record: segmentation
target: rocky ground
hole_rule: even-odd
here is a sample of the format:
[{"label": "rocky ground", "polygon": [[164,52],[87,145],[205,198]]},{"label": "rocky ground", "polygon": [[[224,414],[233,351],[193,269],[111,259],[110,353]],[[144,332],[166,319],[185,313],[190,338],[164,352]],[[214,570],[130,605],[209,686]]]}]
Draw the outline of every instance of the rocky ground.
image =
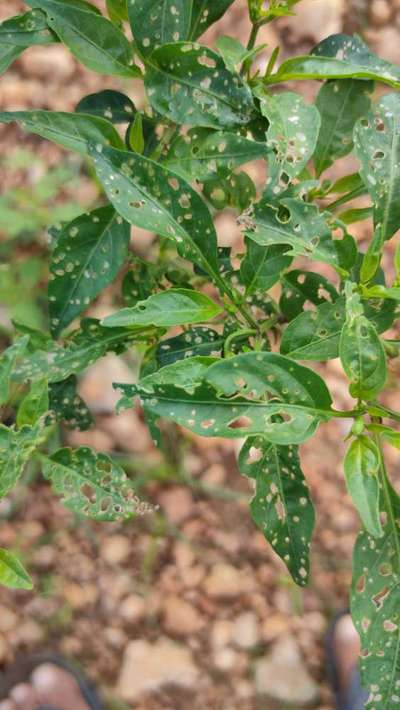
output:
[{"label": "rocky ground", "polygon": [[[78,660],[102,687],[111,708],[147,710],[205,710],[274,710],[306,706],[326,710],[333,707],[324,669],[323,638],[332,613],[346,605],[351,572],[350,555],[359,522],[344,491],[341,463],[347,424],[324,426],[313,440],[302,447],[303,466],[317,507],[318,523],[313,545],[311,586],[302,591],[292,585],[284,569],[250,521],[247,508],[251,493],[248,482],[239,476],[233,444],[186,437],[173,458],[165,460],[154,450],[138,410],[115,416],[111,381],[133,379],[130,365],[110,356],[94,367],[81,383],[82,394],[96,414],[96,427],[87,434],[63,434],[74,446],[84,443],[116,455],[144,489],[147,499],[159,505],[159,512],[126,524],[99,525],[78,520],[62,508],[44,483],[35,479],[28,490],[24,485],[0,505],[0,545],[20,549],[37,585],[33,593],[0,591],[0,667],[6,667],[18,654],[40,649],[54,649]],[[281,41],[284,55],[306,52],[325,35],[342,30],[362,32],[378,53],[400,63],[400,2],[396,0],[352,0],[306,0],[297,7],[299,19],[263,29],[259,37],[272,48]],[[36,107],[70,111],[83,95],[107,87],[124,89],[139,105],[143,99],[136,85],[83,71],[62,47],[29,49],[0,81],[0,107],[10,110]],[[0,132],[1,153],[10,155],[17,141],[32,148],[50,166],[58,163],[62,152],[34,137],[24,137],[12,127]],[[245,1],[238,0],[223,23],[208,33],[210,42],[217,32],[246,37]],[[349,405],[346,388],[336,361],[322,371],[341,408]],[[23,3],[13,0],[0,7],[0,19],[22,10]],[[222,241],[227,240],[232,224],[229,214],[218,221]],[[82,199],[86,204],[97,197],[89,181]],[[367,235],[360,229],[360,241]]]}]

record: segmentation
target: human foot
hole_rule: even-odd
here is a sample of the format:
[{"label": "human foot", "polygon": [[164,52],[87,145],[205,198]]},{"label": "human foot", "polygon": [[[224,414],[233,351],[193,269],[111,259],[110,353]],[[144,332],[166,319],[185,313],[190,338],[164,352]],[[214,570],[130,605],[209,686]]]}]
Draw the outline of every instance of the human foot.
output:
[{"label": "human foot", "polygon": [[41,707],[50,707],[56,710],[90,710],[90,706],[85,701],[77,682],[71,673],[51,663],[43,663],[32,672],[29,682],[16,685],[10,692],[8,698],[0,703],[0,710],[36,710]]}]

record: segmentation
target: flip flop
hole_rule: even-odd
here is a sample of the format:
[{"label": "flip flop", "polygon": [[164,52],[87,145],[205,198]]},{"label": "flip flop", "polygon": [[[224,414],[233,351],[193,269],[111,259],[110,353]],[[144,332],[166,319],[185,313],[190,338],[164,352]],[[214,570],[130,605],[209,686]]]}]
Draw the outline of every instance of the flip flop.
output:
[{"label": "flip flop", "polygon": [[345,691],[341,688],[339,678],[338,659],[335,651],[334,638],[338,622],[344,617],[349,615],[350,611],[347,609],[336,614],[331,623],[325,638],[325,651],[327,671],[331,687],[335,697],[336,708],[339,710],[363,710],[368,697],[368,693],[362,689],[358,670],[356,667],[351,676],[348,688]]},{"label": "flip flop", "polygon": [[[76,665],[53,653],[43,653],[17,659],[13,665],[2,675],[0,671],[0,700],[5,700],[8,696],[10,692],[17,684],[29,682],[32,672],[41,665],[46,664],[51,664],[69,673],[74,679],[78,685],[83,698],[91,710],[104,710],[104,707],[93,684],[79,669]],[[55,706],[43,706],[38,706],[37,710],[60,710]]]}]

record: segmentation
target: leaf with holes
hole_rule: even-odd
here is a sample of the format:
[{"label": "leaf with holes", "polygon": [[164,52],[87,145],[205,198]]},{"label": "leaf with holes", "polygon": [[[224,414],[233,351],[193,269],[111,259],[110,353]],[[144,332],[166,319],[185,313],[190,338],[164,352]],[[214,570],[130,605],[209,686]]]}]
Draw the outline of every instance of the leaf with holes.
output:
[{"label": "leaf with holes", "polygon": [[11,589],[18,589],[31,590],[33,586],[32,580],[17,557],[7,550],[0,548],[0,584]]},{"label": "leaf with holes", "polygon": [[167,159],[162,164],[188,181],[196,180],[200,182],[215,178],[219,175],[229,175],[234,168],[246,163],[266,156],[267,150],[265,144],[250,140],[237,134],[224,131],[215,131],[205,128],[191,129],[185,136],[179,136],[171,146]]},{"label": "leaf with holes", "polygon": [[37,350],[27,356],[15,367],[11,377],[12,381],[19,383],[23,383],[29,380],[33,381],[47,377],[50,383],[59,382],[66,379],[72,374],[78,374],[109,352],[121,353],[125,351],[132,342],[147,341],[147,336],[151,337],[152,329],[147,330],[142,327],[128,331],[124,328],[104,328],[98,320],[88,318],[81,321],[81,327],[72,333],[63,346],[56,343],[50,344],[46,350]]},{"label": "leaf with holes", "polygon": [[49,408],[55,417],[57,421],[63,421],[68,428],[83,431],[89,429],[92,425],[94,420],[86,404],[77,392],[77,381],[76,376],[72,375],[63,381],[54,383],[49,386]]},{"label": "leaf with holes", "polygon": [[[340,274],[346,274],[355,262],[357,252],[354,240],[346,231],[342,239],[333,239],[332,230],[339,225],[328,212],[320,212],[316,205],[306,203],[296,198],[282,198],[278,203],[263,200],[255,205],[254,212],[246,223],[252,228],[245,232],[247,237],[264,246],[271,246],[275,244],[283,244],[288,246],[287,254],[291,256],[305,256],[314,261],[318,261],[329,264]],[[344,231],[344,225],[340,225]]]},{"label": "leaf with holes", "polygon": [[203,194],[215,209],[220,210],[230,207],[234,208],[240,213],[247,209],[256,198],[256,188],[253,182],[247,173],[243,171],[231,175],[227,178],[219,177],[216,179],[206,181],[203,187]]},{"label": "leaf with holes", "polygon": [[0,112],[0,123],[6,124],[16,121],[24,131],[34,133],[63,147],[77,152],[84,155],[88,153],[88,141],[95,142],[99,145],[112,145],[116,147],[123,147],[123,142],[115,128],[107,121],[101,118],[87,115],[37,110],[33,111]]},{"label": "leaf with holes", "polygon": [[246,286],[246,295],[251,295],[259,291],[264,292],[269,290],[274,284],[278,282],[283,271],[291,265],[292,261],[292,257],[286,255],[287,246],[277,245],[269,247],[259,245],[254,241],[246,237],[245,241],[246,247],[246,251],[240,266],[240,276],[241,282]]},{"label": "leaf with holes", "polygon": [[189,357],[198,356],[207,356],[213,354],[218,354],[221,352],[225,338],[214,330],[204,327],[194,327],[176,336],[160,341],[157,347],[156,356],[157,361],[160,367],[166,366]]},{"label": "leaf with holes", "polygon": [[149,60],[149,68],[145,77],[146,90],[152,107],[162,115],[176,123],[215,128],[230,128],[248,123],[254,116],[254,106],[251,92],[238,75],[233,74],[227,70],[220,56],[208,48],[185,42],[179,42],[172,44],[166,44],[154,51]]},{"label": "leaf with holes", "polygon": [[90,3],[70,3],[59,0],[27,0],[27,5],[45,11],[49,26],[82,64],[92,70],[101,74],[105,74],[131,78],[141,76],[140,68],[133,64],[132,48],[128,40],[118,27],[100,14]]},{"label": "leaf with holes", "polygon": [[49,410],[49,404],[48,383],[46,379],[33,382],[30,387],[30,390],[19,405],[16,419],[17,425],[20,428],[24,426],[34,426]]},{"label": "leaf with holes", "polygon": [[279,305],[282,312],[289,321],[292,320],[302,313],[307,302],[317,306],[327,302],[333,303],[340,297],[332,283],[318,273],[310,271],[303,271],[297,269],[283,274],[281,279],[282,287],[282,291]]},{"label": "leaf with holes", "polygon": [[57,240],[50,267],[51,275],[48,288],[49,310],[52,334],[56,337],[81,313],[85,310],[98,294],[114,280],[128,256],[128,249],[130,237],[130,227],[110,205],[79,216],[64,227]]},{"label": "leaf with holes", "polygon": [[124,470],[106,454],[96,453],[87,447],[81,447],[75,450],[68,448],[59,449],[50,457],[43,457],[43,475],[51,481],[55,493],[60,496],[63,504],[75,513],[100,521],[111,521],[128,519],[138,511],[138,501],[132,482],[127,476]]},{"label": "leaf with holes", "polygon": [[0,406],[4,405],[8,402],[10,394],[10,378],[18,360],[24,355],[29,339],[29,337],[25,335],[17,340],[14,344],[2,352],[0,359]]},{"label": "leaf with holes", "polygon": [[86,96],[76,105],[75,112],[90,115],[105,119],[113,123],[123,123],[130,122],[134,116],[136,110],[134,105],[130,98],[118,91],[108,89]]},{"label": "leaf with holes", "polygon": [[174,240],[181,255],[204,268],[218,279],[217,241],[215,229],[210,213],[201,198],[185,181],[155,162],[137,154],[105,148],[98,150],[94,146],[90,151],[96,171],[110,201],[118,212],[130,223]]},{"label": "leaf with holes", "polygon": [[379,450],[374,442],[365,435],[361,435],[351,442],[344,459],[344,467],[347,489],[358,512],[364,526],[368,533],[374,537],[381,537],[383,533],[380,517],[380,488],[378,474],[381,463]]},{"label": "leaf with holes", "polygon": [[383,97],[373,105],[373,110],[357,122],[354,133],[355,153],[361,163],[361,169],[360,173],[374,203],[374,221],[376,226],[380,226],[383,240],[390,239],[400,227],[400,209],[398,197],[400,189],[400,127],[398,119],[400,108],[400,97],[396,94],[390,94]]},{"label": "leaf with holes", "polygon": [[351,597],[351,610],[353,619],[361,640],[361,649],[360,660],[362,685],[368,690],[371,706],[380,709],[393,707],[399,701],[399,676],[400,622],[399,613],[398,594],[400,575],[400,541],[397,521],[400,516],[400,500],[385,477],[382,481],[383,488],[382,507],[384,517],[383,528],[384,536],[377,539],[365,532],[361,532],[356,543],[353,560],[353,581]]},{"label": "leaf with holes", "polygon": [[142,54],[146,56],[159,46],[168,43],[183,40],[195,39],[205,32],[207,28],[222,16],[233,0],[154,0],[150,3],[146,0],[128,0],[129,18],[133,34]]},{"label": "leaf with holes", "polygon": [[255,480],[255,493],[250,505],[251,514],[254,522],[259,528],[286,565],[296,583],[302,586],[307,585],[309,573],[309,549],[315,521],[315,516],[306,481],[302,472],[297,447],[293,446],[284,447],[272,444],[261,437],[250,437],[245,443],[240,452],[239,459],[239,469],[241,473]]},{"label": "leaf with holes", "polygon": [[321,126],[313,159],[318,177],[337,160],[350,153],[353,147],[353,131],[356,121],[367,114],[371,105],[370,96],[374,87],[373,82],[353,80],[336,80],[328,82],[321,88],[316,100],[316,106],[321,116]]},{"label": "leaf with holes", "polygon": [[301,173],[314,153],[321,122],[320,116],[316,107],[308,104],[297,94],[290,92],[285,92],[271,95],[259,90],[256,94],[260,101],[260,109],[262,113],[269,121],[269,127],[267,133],[267,145],[270,150],[268,177],[265,195],[273,196],[285,191],[289,182]]},{"label": "leaf with holes", "polygon": [[23,49],[35,45],[46,45],[58,42],[57,36],[49,29],[45,14],[37,9],[8,19],[0,24],[0,43],[4,48],[9,44],[9,49],[12,47]]},{"label": "leaf with holes", "polygon": [[24,426],[18,430],[13,427],[7,427],[0,423],[0,499],[7,495],[17,482],[23,471],[26,464],[35,450],[45,441],[45,436],[42,424],[39,421],[34,427]]},{"label": "leaf with holes", "polygon": [[346,321],[340,337],[339,352],[343,368],[350,381],[350,393],[354,398],[365,399],[372,399],[380,392],[385,385],[387,374],[385,350],[374,326],[366,317],[358,293],[351,293],[351,285],[349,281],[347,285],[346,312]]},{"label": "leaf with holes", "polygon": [[147,300],[138,302],[136,306],[129,308],[125,308],[103,319],[102,324],[106,327],[121,327],[144,326],[169,327],[208,321],[222,313],[222,309],[206,295],[189,289],[174,289],[170,289],[150,296]]},{"label": "leaf with holes", "polygon": [[383,82],[395,88],[400,88],[400,67],[377,57],[359,37],[342,34],[336,34],[325,39],[315,47],[311,55],[289,59],[282,64],[277,72],[267,79],[271,83],[279,83],[295,79],[366,79]]}]

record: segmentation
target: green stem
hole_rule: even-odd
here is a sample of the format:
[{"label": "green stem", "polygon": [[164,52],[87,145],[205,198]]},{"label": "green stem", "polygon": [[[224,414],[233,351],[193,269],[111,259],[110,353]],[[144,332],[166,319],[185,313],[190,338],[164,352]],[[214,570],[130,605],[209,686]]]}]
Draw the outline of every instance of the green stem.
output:
[{"label": "green stem", "polygon": [[327,210],[332,211],[345,204],[353,199],[362,195],[366,192],[364,186],[359,186],[361,187],[356,188],[347,194],[333,202],[326,207]]},{"label": "green stem", "polygon": [[[259,30],[261,25],[257,23],[252,25],[251,32],[249,38],[246,49],[250,51],[254,48]],[[251,59],[246,59],[243,63],[240,73],[241,76],[244,76],[248,71],[250,67],[251,63]]]},{"label": "green stem", "polygon": [[149,156],[151,160],[157,162],[162,155],[164,148],[171,140],[174,136],[178,128],[175,124],[171,124],[173,125],[168,126],[164,132],[159,142],[154,150],[150,156]]}]

